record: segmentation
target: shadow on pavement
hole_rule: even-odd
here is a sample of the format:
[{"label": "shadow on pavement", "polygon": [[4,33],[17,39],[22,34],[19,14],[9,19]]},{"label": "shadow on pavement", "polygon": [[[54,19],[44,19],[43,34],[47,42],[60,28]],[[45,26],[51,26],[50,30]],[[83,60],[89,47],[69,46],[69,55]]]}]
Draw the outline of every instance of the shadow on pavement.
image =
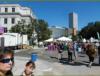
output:
[{"label": "shadow on pavement", "polygon": [[[68,59],[66,58],[64,58],[60,60],[60,64],[61,63],[65,65],[70,65],[75,66],[79,66],[83,65],[87,66],[89,62],[88,61],[84,61],[78,62],[80,61],[73,62],[75,61],[71,62],[68,62]],[[100,64],[97,63],[93,63],[92,66],[100,66]]]},{"label": "shadow on pavement", "polygon": [[[96,63],[93,63],[92,66],[100,66],[100,64]],[[88,64],[90,62],[88,61],[81,61]]]},{"label": "shadow on pavement", "polygon": [[69,65],[76,66],[86,65],[87,67],[87,63],[81,62],[76,61],[68,62],[68,59],[66,58],[64,58],[60,60],[60,64],[61,63],[65,65]]},{"label": "shadow on pavement", "polygon": [[100,66],[100,64],[93,63],[92,67],[93,66]]}]

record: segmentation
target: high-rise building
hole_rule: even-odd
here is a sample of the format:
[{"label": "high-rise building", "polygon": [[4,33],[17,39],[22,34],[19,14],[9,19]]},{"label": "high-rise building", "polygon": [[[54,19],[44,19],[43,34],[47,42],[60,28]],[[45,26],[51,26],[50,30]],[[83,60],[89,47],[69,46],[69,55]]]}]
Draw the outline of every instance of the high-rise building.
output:
[{"label": "high-rise building", "polygon": [[69,13],[69,29],[71,34],[76,35],[78,30],[78,15],[76,13],[72,12],[73,13]]},{"label": "high-rise building", "polygon": [[32,11],[31,8],[27,7],[24,7],[18,4],[0,4],[0,27],[4,27],[5,28],[9,31],[12,26],[16,25],[19,21],[24,20],[26,24],[28,24],[32,21],[31,20],[35,18],[35,16]]}]

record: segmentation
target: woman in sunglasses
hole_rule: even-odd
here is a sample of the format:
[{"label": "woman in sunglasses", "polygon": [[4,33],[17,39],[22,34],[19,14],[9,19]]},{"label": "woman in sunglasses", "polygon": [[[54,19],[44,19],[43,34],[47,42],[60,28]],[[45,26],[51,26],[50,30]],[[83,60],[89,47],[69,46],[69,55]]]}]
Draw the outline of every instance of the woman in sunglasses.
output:
[{"label": "woman in sunglasses", "polygon": [[5,51],[0,50],[0,76],[13,76],[12,72],[11,72],[14,62],[14,55],[13,51],[9,50],[3,50]]}]

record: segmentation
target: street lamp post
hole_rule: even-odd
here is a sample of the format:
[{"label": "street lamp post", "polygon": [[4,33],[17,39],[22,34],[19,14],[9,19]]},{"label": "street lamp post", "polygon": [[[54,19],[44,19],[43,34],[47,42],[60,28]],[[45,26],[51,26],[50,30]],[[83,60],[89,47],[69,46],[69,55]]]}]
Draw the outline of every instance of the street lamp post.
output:
[{"label": "street lamp post", "polygon": [[39,48],[39,26],[38,28],[39,23],[37,19],[36,21],[36,25],[37,23],[35,30],[36,28],[37,38],[37,44]]},{"label": "street lamp post", "polygon": [[4,37],[1,37],[0,40],[0,46],[1,50],[4,50]]},{"label": "street lamp post", "polygon": [[20,25],[23,26],[22,28],[21,26],[21,31],[20,31],[22,43],[21,41],[21,49],[23,49],[23,37],[24,29],[24,23],[25,23],[23,19],[22,22],[19,22]]},{"label": "street lamp post", "polygon": [[38,29],[38,23],[39,25],[38,20],[35,20],[34,22],[34,26],[31,27],[34,28],[33,31],[32,38],[34,43],[36,43],[37,47],[39,45],[38,32],[39,32]]}]

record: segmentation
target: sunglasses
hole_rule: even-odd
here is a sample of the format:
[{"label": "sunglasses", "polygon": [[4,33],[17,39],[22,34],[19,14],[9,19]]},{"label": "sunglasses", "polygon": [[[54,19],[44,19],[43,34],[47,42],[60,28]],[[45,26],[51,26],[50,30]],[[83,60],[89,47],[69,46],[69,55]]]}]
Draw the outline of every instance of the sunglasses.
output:
[{"label": "sunglasses", "polygon": [[14,59],[15,58],[4,58],[6,59],[1,59],[0,62],[5,63],[9,63],[11,60],[13,63]]}]

